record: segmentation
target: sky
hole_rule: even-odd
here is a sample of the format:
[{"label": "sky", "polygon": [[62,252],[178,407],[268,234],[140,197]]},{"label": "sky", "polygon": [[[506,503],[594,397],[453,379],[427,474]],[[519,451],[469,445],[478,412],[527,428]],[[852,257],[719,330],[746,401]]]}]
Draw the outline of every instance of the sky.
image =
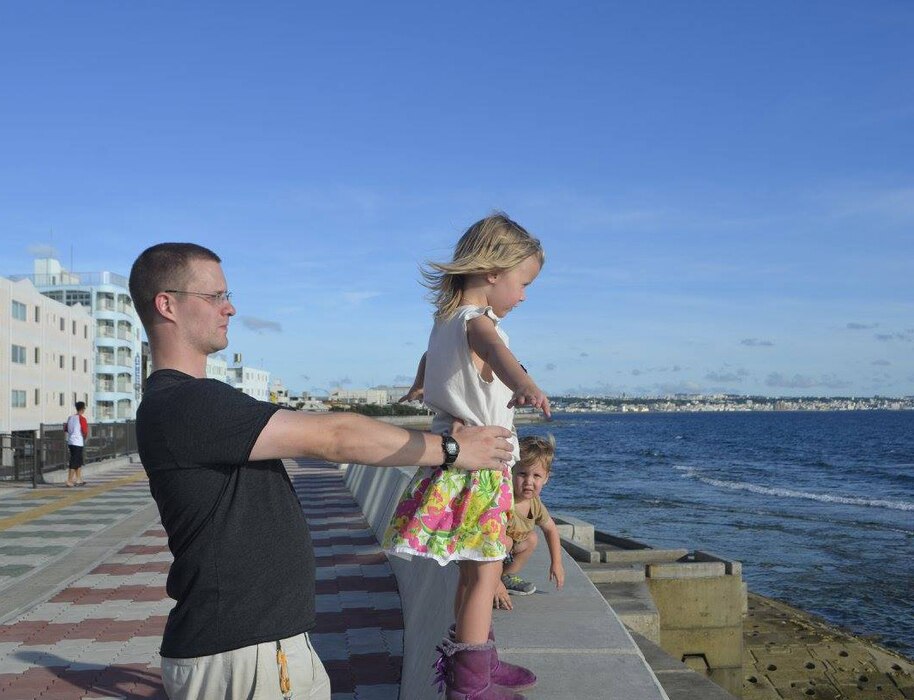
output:
[{"label": "sky", "polygon": [[0,4],[0,276],[31,272],[34,258],[52,252],[70,270],[128,272],[135,257],[148,245],[170,240],[199,242],[219,253],[237,310],[227,350],[281,378],[294,392],[410,383],[430,329],[432,309],[419,282],[420,263],[448,259],[459,236],[475,220],[501,209],[543,241],[547,262],[524,303],[503,321],[512,349],[543,389],[552,394],[727,393],[778,396],[914,396],[914,50],[914,4],[907,2],[499,2],[429,3],[33,2]]}]

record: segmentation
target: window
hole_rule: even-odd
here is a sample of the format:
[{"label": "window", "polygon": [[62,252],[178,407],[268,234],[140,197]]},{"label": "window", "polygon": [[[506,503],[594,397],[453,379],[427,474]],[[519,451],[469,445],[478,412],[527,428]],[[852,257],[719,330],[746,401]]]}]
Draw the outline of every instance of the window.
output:
[{"label": "window", "polygon": [[64,406],[64,396],[63,392],[60,392],[59,395],[59,404],[60,406]]},{"label": "window", "polygon": [[65,357],[62,353],[59,358],[59,367],[60,369],[64,369],[64,365]]},{"label": "window", "polygon": [[88,363],[87,359],[84,359],[83,362],[83,369],[84,373],[87,373],[88,371]]},{"label": "window", "polygon": [[65,331],[65,319],[61,317],[59,320],[60,330],[61,332]]},{"label": "window", "polygon": [[12,362],[18,364],[26,364],[26,349],[24,346],[20,346],[13,344],[12,347]]},{"label": "window", "polygon": [[13,408],[26,408],[26,390],[17,390],[13,389],[12,392],[12,400],[11,404]]},{"label": "window", "polygon": [[76,359],[75,355],[72,357],[71,370],[75,372],[76,370]]},{"label": "window", "polygon": [[36,305],[35,307],[34,320],[37,323],[41,322],[40,321],[40,306]]},{"label": "window", "polygon": [[34,351],[34,361],[35,365],[40,364],[40,348],[35,346]]},{"label": "window", "polygon": [[27,306],[19,301],[12,300],[12,313],[13,319],[17,320],[26,321],[27,317]]},{"label": "window", "polygon": [[88,335],[88,324],[84,324],[84,339],[87,339]]},{"label": "window", "polygon": [[77,333],[77,324],[75,320],[73,321],[72,322],[72,335],[74,335],[74,337]]},{"label": "window", "polygon": [[34,403],[36,406],[40,405],[40,389],[36,388],[34,391]]}]

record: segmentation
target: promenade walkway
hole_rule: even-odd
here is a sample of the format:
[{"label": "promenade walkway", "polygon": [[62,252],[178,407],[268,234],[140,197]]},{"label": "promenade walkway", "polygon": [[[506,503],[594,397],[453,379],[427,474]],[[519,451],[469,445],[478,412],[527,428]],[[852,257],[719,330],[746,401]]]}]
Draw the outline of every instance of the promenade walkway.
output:
[{"label": "promenade walkway", "polygon": [[[101,698],[163,698],[158,651],[163,626],[173,602],[164,592],[171,557],[141,465],[122,462],[101,471],[91,465],[84,470],[91,485],[79,488],[5,489],[0,496],[0,697],[15,700]],[[334,464],[289,460],[287,468],[312,529],[317,567],[317,626],[312,639],[330,674],[334,700],[398,698],[403,642],[403,626],[396,583],[385,558]]]}]

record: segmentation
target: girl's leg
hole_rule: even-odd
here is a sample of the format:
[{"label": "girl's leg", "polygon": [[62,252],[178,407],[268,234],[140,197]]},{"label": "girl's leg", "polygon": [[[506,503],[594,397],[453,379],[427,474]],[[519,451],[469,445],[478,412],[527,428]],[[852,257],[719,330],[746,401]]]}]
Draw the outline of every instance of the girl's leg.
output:
[{"label": "girl's leg", "polygon": [[460,617],[460,612],[464,604],[464,601],[468,585],[468,575],[466,572],[464,564],[468,562],[458,562],[459,578],[455,596],[454,607],[454,619],[456,620]]},{"label": "girl's leg", "polygon": [[488,642],[492,616],[492,604],[497,584],[500,579],[502,567],[501,561],[482,562],[470,561],[460,562],[461,570],[466,572],[466,590],[461,608],[458,612],[456,624],[456,640],[462,643],[480,645]]},{"label": "girl's leg", "polygon": [[529,560],[538,543],[537,533],[533,531],[522,541],[515,543],[514,547],[512,551],[513,557],[513,561],[504,567],[504,574],[510,575],[519,573],[524,567]]}]

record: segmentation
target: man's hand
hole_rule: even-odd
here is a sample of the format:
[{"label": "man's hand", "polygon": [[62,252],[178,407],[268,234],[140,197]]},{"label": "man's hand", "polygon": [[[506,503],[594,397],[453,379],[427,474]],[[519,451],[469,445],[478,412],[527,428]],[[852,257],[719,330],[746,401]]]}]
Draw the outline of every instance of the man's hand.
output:
[{"label": "man's hand", "polygon": [[503,582],[499,581],[496,590],[494,598],[493,605],[496,609],[513,610],[513,605],[510,599],[510,596]]},{"label": "man's hand", "polygon": [[458,468],[473,471],[480,469],[488,469],[499,470],[512,458],[513,453],[512,446],[508,439],[512,434],[508,429],[494,426],[466,426],[456,420],[452,426],[451,434],[457,441],[460,447],[459,454],[454,466]]},{"label": "man's hand", "polygon": [[527,381],[520,385],[514,392],[512,398],[506,407],[522,406],[529,405],[542,410],[546,418],[551,418],[551,411],[548,398],[544,392],[532,381]]}]

